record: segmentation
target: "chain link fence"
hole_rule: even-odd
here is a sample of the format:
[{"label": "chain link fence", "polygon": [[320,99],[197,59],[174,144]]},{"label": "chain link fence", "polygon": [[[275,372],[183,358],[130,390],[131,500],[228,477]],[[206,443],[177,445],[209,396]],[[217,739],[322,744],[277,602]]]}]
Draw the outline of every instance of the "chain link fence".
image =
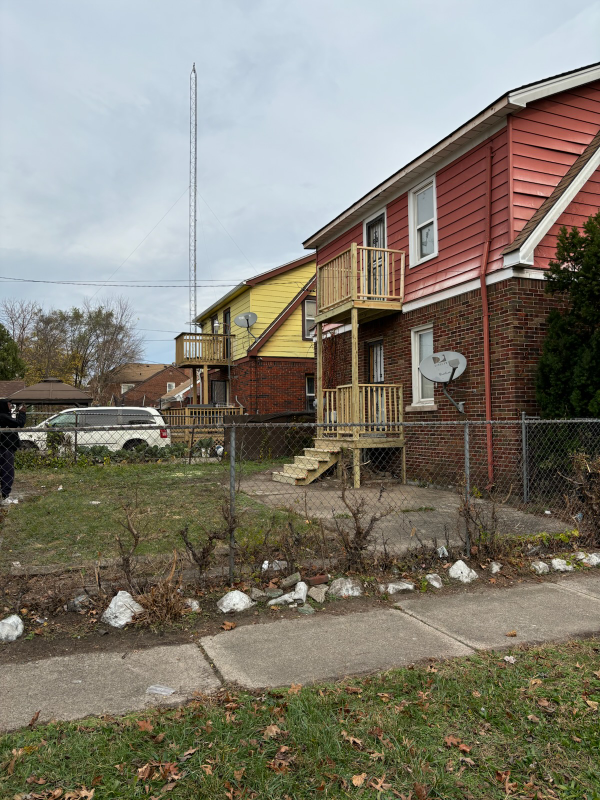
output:
[{"label": "chain link fence", "polygon": [[216,572],[234,578],[309,565],[326,572],[337,565],[358,569],[376,563],[389,566],[406,555],[445,548],[449,553],[501,553],[505,539],[569,535],[576,529],[581,540],[600,545],[600,420],[548,420],[427,422],[357,425],[244,422],[207,426],[167,426],[157,411],[114,409],[98,423],[98,415],[78,414],[77,425],[45,425],[19,430],[21,447],[15,455],[16,477],[12,496],[20,502],[1,512],[0,569],[29,564],[82,564],[132,556],[165,561],[177,550],[201,575]]}]

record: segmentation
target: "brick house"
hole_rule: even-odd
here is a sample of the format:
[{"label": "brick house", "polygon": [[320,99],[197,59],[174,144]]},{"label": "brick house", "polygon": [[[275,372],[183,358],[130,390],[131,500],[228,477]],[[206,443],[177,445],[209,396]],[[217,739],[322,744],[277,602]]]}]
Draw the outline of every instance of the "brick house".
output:
[{"label": "brick house", "polygon": [[159,407],[161,398],[189,378],[188,372],[172,364],[165,365],[144,380],[140,381],[120,395],[118,405],[133,406],[146,406]]},{"label": "brick house", "polygon": [[[268,414],[292,411],[313,410],[315,389],[313,330],[316,305],[315,290],[315,258],[310,254],[245,280],[210,306],[197,317],[198,333],[180,334],[176,341],[176,364],[201,372],[195,394],[202,400],[201,405],[218,407],[228,413]],[[234,319],[249,313],[256,314],[256,320],[248,330],[235,325]],[[210,412],[210,420],[214,419],[215,412]]]},{"label": "brick house", "polygon": [[[317,391],[319,420],[374,422],[456,421],[460,416],[440,388],[422,377],[417,367],[425,356],[444,350],[458,351],[468,359],[468,369],[452,388],[457,400],[465,401],[466,418],[477,420],[516,420],[522,412],[537,413],[534,378],[549,311],[561,302],[544,294],[545,271],[555,251],[557,234],[561,226],[579,226],[600,208],[600,65],[596,64],[511,90],[338,215],[305,241],[304,248],[317,251]],[[399,429],[396,435],[388,433],[388,447],[405,450],[406,467],[415,476],[427,463],[438,467],[452,460],[456,443],[432,438],[429,443]],[[484,479],[493,484],[507,448],[506,430],[481,425]],[[359,455],[355,452],[355,484],[359,475]],[[356,448],[376,446],[366,438]]]}]

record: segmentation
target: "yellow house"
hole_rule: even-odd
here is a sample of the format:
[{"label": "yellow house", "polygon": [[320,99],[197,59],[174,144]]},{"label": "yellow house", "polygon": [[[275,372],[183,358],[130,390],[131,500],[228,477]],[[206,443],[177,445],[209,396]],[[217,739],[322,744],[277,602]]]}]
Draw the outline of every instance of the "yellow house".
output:
[{"label": "yellow house", "polygon": [[315,394],[313,329],[316,310],[315,283],[315,257],[311,254],[245,280],[196,317],[197,332],[180,334],[176,340],[176,364],[201,371],[201,400],[203,405],[243,408],[246,413],[263,414],[312,409]]}]

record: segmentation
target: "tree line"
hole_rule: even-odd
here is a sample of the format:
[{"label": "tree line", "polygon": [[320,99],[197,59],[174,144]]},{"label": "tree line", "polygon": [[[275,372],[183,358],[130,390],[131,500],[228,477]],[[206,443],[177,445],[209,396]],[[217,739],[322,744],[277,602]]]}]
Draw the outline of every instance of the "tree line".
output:
[{"label": "tree line", "polygon": [[140,360],[143,353],[143,338],[136,332],[134,312],[128,301],[121,297],[114,297],[105,302],[96,304],[86,300],[81,308],[73,307],[69,310],[53,309],[47,311],[34,301],[4,299],[0,304],[0,379],[7,380],[23,378],[29,386],[46,377],[56,377],[76,387],[85,388],[97,399],[101,399],[109,371],[126,363]]}]

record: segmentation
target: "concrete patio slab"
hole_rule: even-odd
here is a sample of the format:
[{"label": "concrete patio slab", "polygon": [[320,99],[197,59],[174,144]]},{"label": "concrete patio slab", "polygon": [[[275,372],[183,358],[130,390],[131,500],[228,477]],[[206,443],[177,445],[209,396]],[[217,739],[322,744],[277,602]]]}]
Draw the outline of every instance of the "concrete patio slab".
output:
[{"label": "concrete patio slab", "polygon": [[[87,653],[0,667],[1,700],[0,705],[0,731],[6,731],[27,725],[36,712],[40,710],[39,723],[54,719],[72,720],[91,715],[120,714],[160,705],[177,705],[191,698],[195,689],[206,693],[219,689],[220,683],[196,646],[191,645],[165,646],[124,653]],[[146,692],[150,686],[168,687],[176,691],[168,697]]]},{"label": "concrete patio slab", "polygon": [[[402,611],[475,649],[497,649],[508,648],[524,642],[533,644],[548,641],[563,641],[573,637],[600,633],[600,599],[562,588],[553,583],[545,583],[540,585],[516,587],[504,590],[488,588],[441,598],[432,596],[424,596],[405,599],[395,605]],[[510,631],[516,631],[516,637],[505,636]]]},{"label": "concrete patio slab", "polygon": [[252,689],[288,685],[292,683],[310,684],[319,681],[403,666],[429,657],[446,658],[470,654],[469,648],[407,616],[392,610],[379,610],[341,616],[317,615],[304,619],[279,621],[259,626],[248,626],[201,640],[201,645],[224,679]]}]

